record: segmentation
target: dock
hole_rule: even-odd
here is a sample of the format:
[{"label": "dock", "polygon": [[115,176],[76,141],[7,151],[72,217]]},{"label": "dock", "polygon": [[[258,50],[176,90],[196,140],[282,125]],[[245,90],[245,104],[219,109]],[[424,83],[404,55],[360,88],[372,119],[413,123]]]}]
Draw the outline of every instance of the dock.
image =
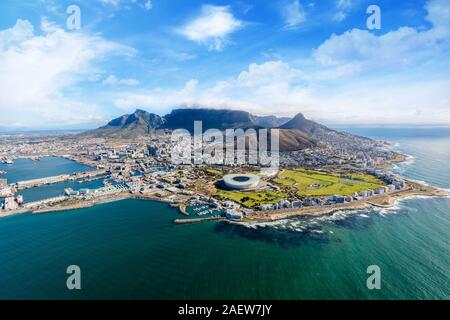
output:
[{"label": "dock", "polygon": [[209,221],[217,221],[226,220],[226,218],[222,217],[204,217],[206,218],[201,218],[183,219],[176,219],[175,218],[174,223],[179,224],[184,224],[197,223]]},{"label": "dock", "polygon": [[95,170],[91,171],[80,172],[73,174],[66,174],[55,176],[41,178],[29,180],[21,181],[17,182],[17,187],[19,190],[24,189],[41,186],[44,185],[57,183],[66,181],[71,180],[75,180],[92,179],[96,177],[103,176],[106,174],[106,170]]}]

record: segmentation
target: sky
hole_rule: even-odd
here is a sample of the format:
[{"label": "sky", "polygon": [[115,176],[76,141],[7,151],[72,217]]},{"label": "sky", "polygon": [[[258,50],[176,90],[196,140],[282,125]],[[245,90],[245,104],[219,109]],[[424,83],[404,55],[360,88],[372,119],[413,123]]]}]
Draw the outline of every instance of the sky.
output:
[{"label": "sky", "polygon": [[[97,127],[122,114],[131,113],[138,108],[163,115],[178,107],[203,107],[245,110],[258,115],[293,116],[301,111],[308,118],[330,125],[367,126],[450,126],[450,0],[419,0],[411,1],[377,0],[263,0],[209,1],[189,0],[40,0],[30,1],[1,0],[0,5],[0,129],[84,129]],[[380,29],[369,28],[367,21],[374,13],[367,8],[374,3],[380,10]],[[80,10],[79,21],[73,10],[74,6]]]}]

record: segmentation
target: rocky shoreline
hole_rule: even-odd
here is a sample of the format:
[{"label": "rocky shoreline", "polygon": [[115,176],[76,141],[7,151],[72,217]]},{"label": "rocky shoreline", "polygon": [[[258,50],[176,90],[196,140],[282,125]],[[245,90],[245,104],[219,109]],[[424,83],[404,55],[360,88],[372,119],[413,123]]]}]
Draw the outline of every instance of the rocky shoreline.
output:
[{"label": "rocky shoreline", "polygon": [[[358,210],[373,207],[386,208],[393,207],[397,201],[405,198],[417,196],[434,197],[444,197],[450,195],[447,191],[407,180],[407,188],[387,194],[376,196],[369,199],[354,201],[349,203],[337,204],[329,206],[316,206],[297,208],[292,208],[269,211],[256,212],[243,218],[242,222],[267,222],[303,216],[316,216],[331,215],[338,211]],[[154,201],[158,201],[170,204],[172,202],[153,196],[124,192],[113,196],[109,195],[91,200],[78,200],[67,203],[67,202],[44,208],[30,209],[23,209],[0,213],[0,218],[23,213],[41,214],[68,211],[92,207],[94,205],[119,201],[127,199],[137,199]],[[198,218],[196,219],[188,218],[186,219],[177,219],[176,223],[189,223],[205,221],[212,221],[213,219]],[[187,215],[185,204],[177,206],[181,214]]]},{"label": "rocky shoreline", "polygon": [[418,196],[433,197],[445,197],[450,196],[448,192],[441,189],[419,184],[407,180],[408,188],[391,193],[371,198],[371,199],[355,201],[350,203],[339,204],[331,206],[309,207],[304,207],[297,209],[286,209],[267,212],[252,215],[245,218],[243,222],[267,222],[303,216],[316,216],[331,215],[336,212],[341,211],[358,210],[371,207],[388,208],[395,206],[398,201],[410,197]]}]

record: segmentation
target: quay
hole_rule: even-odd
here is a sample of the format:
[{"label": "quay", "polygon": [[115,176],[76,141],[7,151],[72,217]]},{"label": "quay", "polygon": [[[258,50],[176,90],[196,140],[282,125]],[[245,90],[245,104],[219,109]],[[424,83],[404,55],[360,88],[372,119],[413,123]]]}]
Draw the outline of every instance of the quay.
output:
[{"label": "quay", "polygon": [[80,172],[73,174],[65,174],[56,176],[34,179],[30,180],[20,181],[16,183],[18,190],[30,188],[44,185],[48,184],[52,184],[66,181],[71,180],[75,180],[92,179],[96,177],[103,176],[106,174],[106,170],[95,170],[91,171]]},{"label": "quay", "polygon": [[210,221],[217,221],[226,220],[226,218],[218,216],[214,217],[197,218],[187,219],[176,219],[175,218],[174,223],[179,224],[186,224],[203,222]]}]

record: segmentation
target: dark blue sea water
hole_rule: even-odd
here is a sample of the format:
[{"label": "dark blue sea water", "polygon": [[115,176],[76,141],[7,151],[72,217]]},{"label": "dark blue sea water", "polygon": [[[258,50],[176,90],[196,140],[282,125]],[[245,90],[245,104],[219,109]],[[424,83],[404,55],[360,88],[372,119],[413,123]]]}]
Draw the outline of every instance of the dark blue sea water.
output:
[{"label": "dark blue sea water", "polygon": [[[88,209],[45,215],[21,215],[0,219],[0,298],[65,299],[90,298],[200,299],[449,299],[450,233],[450,198],[411,198],[400,202],[395,208],[380,210],[376,209],[337,213],[329,217],[291,219],[272,224],[249,227],[224,223],[208,223],[188,225],[176,225],[171,222],[180,215],[164,204],[155,202],[131,200],[100,205]],[[406,164],[402,164],[395,170],[410,178],[423,181],[444,188],[450,188],[450,135],[418,134],[413,131],[389,136],[386,131],[370,130],[366,135],[391,140],[400,149],[414,157]],[[66,287],[66,267],[73,264],[79,265],[82,271],[82,291],[69,291]],[[366,286],[368,265],[378,265],[381,270],[381,290],[369,290]]]}]

